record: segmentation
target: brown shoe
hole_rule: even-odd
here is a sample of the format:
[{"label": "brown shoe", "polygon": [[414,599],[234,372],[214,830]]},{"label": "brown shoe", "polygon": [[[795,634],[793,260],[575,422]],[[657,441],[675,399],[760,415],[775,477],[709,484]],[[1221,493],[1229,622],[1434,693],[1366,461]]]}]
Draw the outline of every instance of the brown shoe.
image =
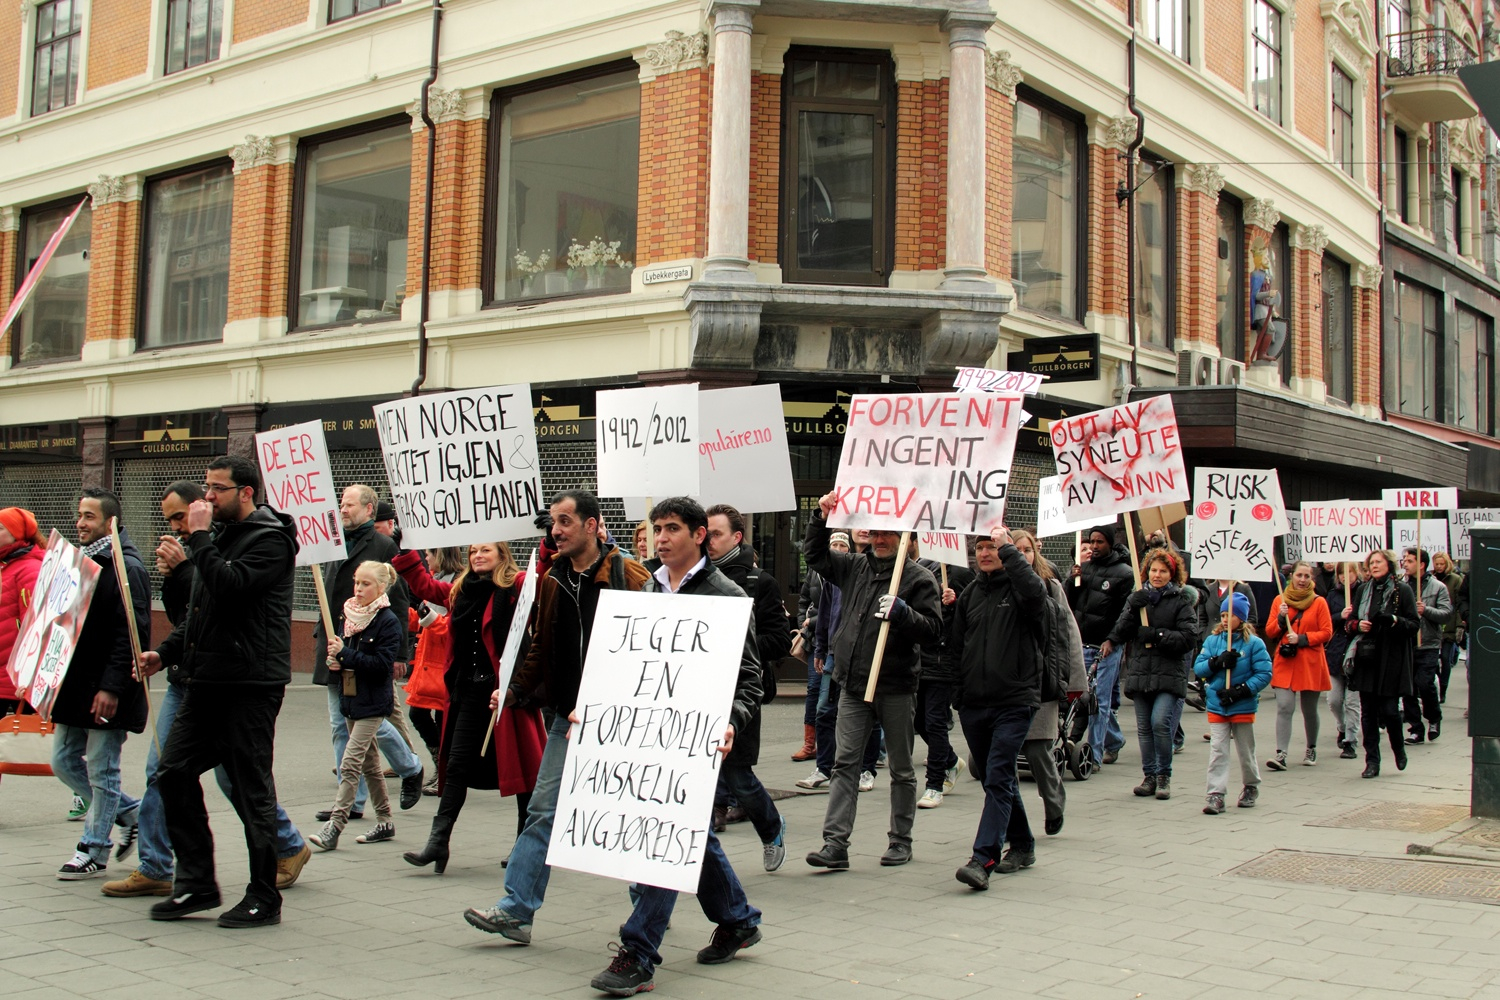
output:
[{"label": "brown shoe", "polygon": [[802,762],[816,758],[816,732],[813,726],[804,725],[804,744],[798,751],[792,754],[790,759],[797,762]]},{"label": "brown shoe", "polygon": [[104,883],[101,888],[102,894],[112,897],[171,896],[173,883],[168,880],[150,879],[138,869],[131,872],[129,876],[123,879]]},{"label": "brown shoe", "polygon": [[304,843],[303,848],[294,856],[277,860],[277,873],[276,886],[278,890],[285,890],[294,884],[298,879],[302,870],[312,855],[311,847]]}]

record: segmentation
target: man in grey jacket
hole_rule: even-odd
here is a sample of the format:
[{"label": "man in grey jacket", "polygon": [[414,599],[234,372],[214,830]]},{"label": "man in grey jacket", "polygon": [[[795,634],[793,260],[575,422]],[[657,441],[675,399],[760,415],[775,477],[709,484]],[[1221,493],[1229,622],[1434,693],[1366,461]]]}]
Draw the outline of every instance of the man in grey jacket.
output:
[{"label": "man in grey jacket", "polygon": [[1413,672],[1415,695],[1403,697],[1403,716],[1410,731],[1405,743],[1418,744],[1437,739],[1440,734],[1442,717],[1437,685],[1437,675],[1440,664],[1443,626],[1453,614],[1452,599],[1445,584],[1428,570],[1428,553],[1420,548],[1405,548],[1402,558],[1402,568],[1415,592],[1418,573],[1421,580],[1416,606],[1420,623],[1419,637],[1413,660]]}]

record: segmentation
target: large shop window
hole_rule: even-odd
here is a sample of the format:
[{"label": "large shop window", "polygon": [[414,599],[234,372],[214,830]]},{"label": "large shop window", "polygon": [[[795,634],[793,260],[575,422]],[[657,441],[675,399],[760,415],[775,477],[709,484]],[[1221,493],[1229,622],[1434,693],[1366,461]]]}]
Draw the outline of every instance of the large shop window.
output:
[{"label": "large shop window", "polygon": [[1265,0],[1254,0],[1252,12],[1252,94],[1255,109],[1277,124],[1283,122],[1282,45],[1282,13]]},{"label": "large shop window", "polygon": [[[84,205],[70,230],[56,251],[21,315],[12,328],[12,358],[17,363],[73,360],[80,357],[85,331],[90,266],[89,255],[92,203]],[[78,204],[75,197],[66,204],[28,210],[22,214],[22,253],[16,276],[17,288],[65,219]]]},{"label": "large shop window", "polygon": [[507,302],[579,294],[628,291],[635,258],[638,216],[641,95],[638,69],[609,71],[496,95],[494,174],[493,299]]},{"label": "large shop window", "polygon": [[1493,322],[1490,318],[1459,304],[1456,308],[1456,334],[1454,348],[1456,352],[1451,404],[1454,423],[1461,427],[1485,434],[1493,433],[1492,390]]},{"label": "large shop window", "polygon": [[169,74],[219,59],[224,18],[224,0],[168,0],[167,48],[165,72]]},{"label": "large shop window", "polygon": [[227,314],[233,191],[232,167],[226,163],[150,182],[147,192],[142,275],[142,347],[157,347],[221,340]]},{"label": "large shop window", "polygon": [[1322,261],[1321,279],[1323,302],[1324,372],[1326,396],[1346,402],[1353,401],[1353,334],[1351,286],[1349,265],[1326,252]]},{"label": "large shop window", "polygon": [[1243,212],[1241,201],[1221,192],[1217,207],[1216,274],[1216,327],[1219,350],[1223,357],[1243,360],[1246,356],[1245,342],[1247,314],[1245,303],[1247,284],[1244,247]]},{"label": "large shop window", "polygon": [[83,12],[80,0],[52,0],[38,5],[35,10],[36,24],[33,63],[32,115],[39,115],[72,105],[76,102],[82,40]]},{"label": "large shop window", "polygon": [[1012,276],[1019,308],[1058,315],[1070,319],[1081,319],[1083,310],[1081,276],[1087,271],[1082,257],[1084,240],[1080,227],[1086,216],[1079,208],[1084,202],[1083,119],[1034,95],[1023,92],[1015,106],[1013,152]]},{"label": "large shop window", "polygon": [[1398,277],[1395,282],[1395,350],[1386,350],[1387,364],[1393,375],[1390,385],[1396,396],[1394,409],[1404,414],[1437,421],[1441,418],[1440,373],[1442,361],[1442,334],[1438,295],[1432,290]]},{"label": "large shop window", "polygon": [[859,285],[884,285],[888,276],[892,227],[894,154],[891,145],[895,115],[894,75],[888,54],[845,50],[793,50],[787,55],[784,88],[782,267],[786,281]]},{"label": "large shop window", "polygon": [[1190,62],[1189,40],[1190,36],[1190,0],[1141,0],[1141,9],[1144,16],[1146,35],[1158,45],[1185,62]]},{"label": "large shop window", "polygon": [[411,177],[411,131],[409,118],[402,116],[399,124],[381,123],[368,130],[305,140],[300,153],[299,209],[295,214],[299,231],[294,239],[293,313],[298,327],[398,318],[406,289],[407,246]]},{"label": "large shop window", "polygon": [[1136,318],[1138,333],[1144,346],[1162,349],[1172,348],[1175,305],[1175,219],[1173,167],[1170,163],[1143,155],[1139,167],[1144,177],[1134,197],[1136,212],[1135,238],[1136,246]]}]

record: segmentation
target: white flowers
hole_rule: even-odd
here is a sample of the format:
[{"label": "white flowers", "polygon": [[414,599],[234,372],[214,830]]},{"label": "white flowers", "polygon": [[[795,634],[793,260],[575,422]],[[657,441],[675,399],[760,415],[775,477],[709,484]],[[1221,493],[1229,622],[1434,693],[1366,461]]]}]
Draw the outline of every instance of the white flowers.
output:
[{"label": "white flowers", "polygon": [[517,252],[512,259],[517,270],[530,275],[534,275],[548,269],[552,262],[551,251],[543,249],[534,262],[524,250]]},{"label": "white flowers", "polygon": [[601,237],[596,236],[587,245],[581,244],[575,240],[570,245],[567,256],[567,265],[573,269],[595,269],[600,270],[613,264],[622,268],[633,267],[632,262],[621,259],[618,252],[622,242],[617,240],[606,243]]}]

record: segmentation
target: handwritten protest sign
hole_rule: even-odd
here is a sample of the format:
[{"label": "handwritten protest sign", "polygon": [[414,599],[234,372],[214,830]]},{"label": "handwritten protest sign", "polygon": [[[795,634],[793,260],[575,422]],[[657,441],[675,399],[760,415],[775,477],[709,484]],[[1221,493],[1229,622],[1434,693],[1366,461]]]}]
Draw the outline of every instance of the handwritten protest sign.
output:
[{"label": "handwritten protest sign", "polygon": [[1384,503],[1380,500],[1339,500],[1320,502],[1304,502],[1301,506],[1302,535],[1301,535],[1302,558],[1315,561],[1357,561],[1386,546],[1386,520]]},{"label": "handwritten protest sign", "polygon": [[1046,538],[1069,533],[1079,529],[1082,525],[1076,525],[1067,521],[1065,507],[1062,494],[1062,475],[1040,478],[1038,488],[1038,508],[1036,534],[1038,538]]},{"label": "handwritten protest sign", "polygon": [[393,401],[373,407],[382,452],[405,545],[416,549],[536,537],[535,516],[545,511],[528,383],[463,390]]},{"label": "handwritten protest sign", "polygon": [[[497,691],[504,692],[508,690],[520,651],[525,642],[526,632],[535,598],[538,582],[536,570],[536,554],[534,550],[529,559],[523,584],[512,610],[512,618],[500,659]],[[494,730],[504,703],[493,710],[490,730]],[[481,750],[481,756],[487,754],[491,733],[486,733]]]},{"label": "handwritten protest sign", "polygon": [[1194,471],[1193,517],[1189,519],[1187,537],[1193,573],[1204,578],[1236,580],[1273,580],[1275,572],[1274,544],[1278,523],[1285,525],[1286,515],[1276,470],[1244,470],[1200,467]]},{"label": "handwritten protest sign", "polygon": [[600,592],[568,746],[547,860],[550,865],[686,892],[697,891],[722,756],[717,749],[725,735],[752,607],[749,598],[630,592],[605,589]]},{"label": "handwritten protest sign", "polygon": [[1386,510],[1452,510],[1458,508],[1458,489],[1452,488],[1422,487],[1424,488],[1389,488],[1383,490],[1383,501]]},{"label": "handwritten protest sign", "polygon": [[718,503],[733,505],[743,513],[793,510],[797,509],[779,385],[775,383],[698,392],[700,439],[697,444],[700,484],[697,496],[705,507]]},{"label": "handwritten protest sign", "polygon": [[1076,524],[1098,523],[1119,514],[1189,499],[1189,488],[1171,396],[1163,395],[1052,422],[1050,430],[1054,454],[1062,481],[1062,493],[1067,520]]},{"label": "handwritten protest sign", "polygon": [[1035,394],[1048,376],[1036,373],[999,371],[984,368],[962,367],[957,369],[953,387],[960,391]]},{"label": "handwritten protest sign", "polygon": [[1388,521],[1392,539],[1391,548],[1399,557],[1405,548],[1419,546],[1426,550],[1430,561],[1433,552],[1449,550],[1449,523],[1445,517],[1435,517],[1423,518],[1420,522],[1420,544],[1418,540],[1418,522],[1416,518],[1408,517],[1397,518],[1391,517]]},{"label": "handwritten protest sign", "polygon": [[850,400],[848,425],[836,478],[837,506],[828,520],[835,528],[933,531],[984,535],[1001,523],[1018,431],[1016,417],[1023,398],[1018,395],[950,394],[855,395]]},{"label": "handwritten protest sign", "polygon": [[1301,544],[1302,521],[1300,512],[1287,511],[1287,515],[1289,531],[1282,536],[1284,562],[1296,562],[1303,558]]},{"label": "handwritten protest sign", "polygon": [[679,495],[697,496],[700,491],[699,457],[700,421],[697,383],[601,391],[596,394],[596,436],[599,495],[664,498]]},{"label": "handwritten protest sign", "polygon": [[304,566],[344,559],[346,554],[339,510],[340,498],[332,479],[322,423],[317,420],[256,433],[256,451],[268,499],[272,507],[290,516],[296,525],[299,544],[295,565]]},{"label": "handwritten protest sign", "polygon": [[968,536],[962,534],[942,532],[920,532],[914,537],[918,544],[920,556],[947,565],[967,568],[969,564],[967,540]]},{"label": "handwritten protest sign", "polygon": [[1487,524],[1500,521],[1500,508],[1473,508],[1454,511],[1451,523],[1452,533],[1452,558],[1459,560],[1467,560],[1472,558],[1470,528],[1476,524]]},{"label": "handwritten protest sign", "polygon": [[46,553],[33,589],[31,602],[20,624],[7,668],[11,681],[21,697],[35,708],[44,721],[50,721],[53,705],[68,667],[101,573],[100,565],[66,540],[54,529],[50,534]]}]

